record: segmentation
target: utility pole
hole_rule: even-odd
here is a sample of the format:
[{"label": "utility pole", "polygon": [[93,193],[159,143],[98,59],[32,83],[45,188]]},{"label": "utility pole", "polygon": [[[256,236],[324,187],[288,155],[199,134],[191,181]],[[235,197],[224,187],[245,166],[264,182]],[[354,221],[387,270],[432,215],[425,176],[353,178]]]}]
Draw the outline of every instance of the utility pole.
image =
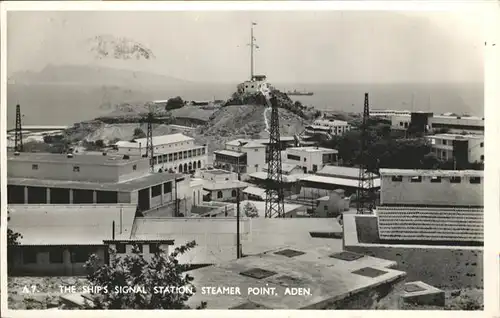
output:
[{"label": "utility pole", "polygon": [[[237,226],[236,230],[237,234],[237,259],[241,258],[241,252],[240,233],[240,189],[238,186],[237,191],[237,212],[236,216],[237,222]],[[239,156],[237,160],[237,165],[238,181],[242,180],[241,179],[240,170],[240,161]]]},{"label": "utility pole", "polygon": [[23,150],[23,143],[22,128],[21,117],[20,104],[16,105],[16,117],[15,136],[15,151],[18,152],[22,152]]}]

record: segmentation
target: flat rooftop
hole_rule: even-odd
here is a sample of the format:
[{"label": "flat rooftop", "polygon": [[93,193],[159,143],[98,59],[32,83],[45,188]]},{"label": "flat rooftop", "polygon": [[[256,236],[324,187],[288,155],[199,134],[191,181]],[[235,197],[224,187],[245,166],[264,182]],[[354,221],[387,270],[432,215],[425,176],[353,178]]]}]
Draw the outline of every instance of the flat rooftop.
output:
[{"label": "flat rooftop", "polygon": [[89,190],[129,192],[142,189],[165,182],[173,180],[182,176],[182,174],[160,173],[150,174],[146,175],[146,176],[118,183],[87,182],[59,180],[36,179],[22,178],[8,178],[7,183],[9,185],[21,186],[42,187]]},{"label": "flat rooftop", "polygon": [[115,223],[115,239],[128,239],[131,233],[137,206],[131,204],[99,205],[90,204],[82,205],[29,205],[9,205],[10,215],[9,227],[23,236],[20,240],[20,245],[102,245],[104,240],[112,239],[113,220]]},{"label": "flat rooftop", "polygon": [[[189,218],[136,218],[131,239],[146,240],[166,240],[173,239],[175,247],[183,245],[190,241],[195,240],[198,246],[194,249],[180,256],[179,260],[184,263],[201,264],[212,264],[236,259],[236,217],[212,218],[201,217],[199,218],[191,217]],[[311,235],[311,233],[342,233],[342,229],[336,219],[320,218],[253,218],[241,217],[240,221],[241,241],[243,253],[247,255],[254,255],[280,248],[291,248],[309,250],[319,247],[332,252],[339,252],[342,248],[342,241],[338,239]],[[246,203],[242,202],[241,207]]]},{"label": "flat rooftop", "polygon": [[201,171],[203,172],[212,174],[217,175],[231,174],[232,172],[226,170],[218,169],[212,169],[202,168]]},{"label": "flat rooftop", "polygon": [[[359,180],[359,168],[341,166],[329,165],[325,165],[322,169],[317,172],[317,175],[327,176],[331,176],[344,177],[346,178]],[[367,175],[371,178],[377,178],[376,174],[371,173],[367,173]]]},{"label": "flat rooftop", "polygon": [[7,156],[9,162],[10,161],[40,163],[68,163],[82,165],[93,165],[116,166],[126,165],[134,162],[138,162],[149,159],[146,158],[138,157],[130,157],[130,159],[123,159],[123,156],[111,155],[103,155],[75,154],[69,159],[66,154],[38,153],[22,152],[18,155],[14,155],[14,152],[9,152]]},{"label": "flat rooftop", "polygon": [[455,177],[483,177],[485,171],[479,170],[424,170],[402,169],[384,169],[386,168],[378,170],[381,176],[423,176],[423,177],[427,176],[432,177],[436,176]]},{"label": "flat rooftop", "polygon": [[[193,141],[194,139],[190,137],[184,135],[180,133],[175,134],[171,134],[158,136],[153,136],[152,141],[153,145],[156,146],[171,144],[175,143]],[[147,138],[137,138],[134,142],[126,141],[118,141],[115,145],[119,147],[134,148],[138,148],[142,147],[145,148],[147,144]]]},{"label": "flat rooftop", "polygon": [[[334,185],[350,187],[355,188],[359,188],[359,181],[357,180],[343,178],[323,176],[317,175],[307,175],[300,178],[300,181],[319,183]],[[380,178],[373,178],[373,187],[380,187],[381,181],[380,183]]]},{"label": "flat rooftop", "polygon": [[484,136],[482,135],[466,134],[465,135],[461,134],[456,134],[447,133],[443,134],[438,134],[434,135],[426,136],[426,138],[436,138],[455,139],[484,139]]},{"label": "flat rooftop", "polygon": [[[332,252],[322,248],[310,250],[299,250],[300,256],[290,257],[274,253],[282,250],[248,257],[191,271],[190,275],[194,277],[193,285],[199,288],[203,286],[232,286],[240,288],[241,295],[205,295],[197,293],[189,299],[188,305],[195,305],[206,300],[208,309],[237,309],[241,307],[245,308],[290,309],[330,309],[335,308],[335,304],[352,295],[380,285],[395,282],[404,277],[406,273],[389,268],[395,265],[385,260],[364,256],[354,260],[348,261],[331,257]],[[260,288],[262,287],[274,287],[278,295],[248,295],[248,288]],[[291,288],[296,287],[310,289],[311,295],[284,295],[286,287]],[[378,276],[372,277],[356,271],[369,268],[371,272]],[[252,271],[257,274],[263,274],[255,277]]]},{"label": "flat rooftop", "polygon": [[310,146],[306,147],[293,147],[286,149],[289,150],[297,151],[310,152],[321,152],[338,153],[338,150],[334,149],[325,148],[321,147]]}]

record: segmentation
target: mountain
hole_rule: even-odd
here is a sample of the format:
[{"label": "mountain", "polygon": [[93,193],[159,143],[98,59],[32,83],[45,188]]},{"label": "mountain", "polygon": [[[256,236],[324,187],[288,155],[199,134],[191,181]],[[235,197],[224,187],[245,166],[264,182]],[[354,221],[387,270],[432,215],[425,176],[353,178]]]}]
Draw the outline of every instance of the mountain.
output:
[{"label": "mountain", "polygon": [[181,79],[152,73],[98,66],[78,65],[56,65],[48,64],[45,68],[38,72],[28,71],[14,73],[8,78],[9,84],[50,84],[73,85],[108,85],[133,87],[140,86],[175,86],[189,84],[189,82]]}]

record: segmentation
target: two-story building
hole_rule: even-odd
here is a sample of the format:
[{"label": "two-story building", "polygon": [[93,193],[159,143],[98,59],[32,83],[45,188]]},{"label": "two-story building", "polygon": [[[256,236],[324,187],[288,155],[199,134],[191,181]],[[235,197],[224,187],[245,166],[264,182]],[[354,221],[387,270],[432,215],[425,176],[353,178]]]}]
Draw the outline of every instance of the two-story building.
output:
[{"label": "two-story building", "polygon": [[458,164],[465,163],[484,162],[484,136],[471,134],[464,135],[458,134],[438,134],[426,137],[430,142],[432,151],[438,158],[445,161],[450,160],[455,160]]},{"label": "two-story building", "polygon": [[332,135],[332,136],[341,135],[350,130],[351,126],[346,121],[336,120],[328,120],[323,119],[319,120],[315,120],[312,124],[305,127],[305,134],[312,135],[320,133]]},{"label": "two-story building", "polygon": [[334,149],[331,149],[319,147],[293,147],[289,148],[282,152],[282,159],[284,163],[300,166],[303,170],[304,174],[305,173],[313,172],[314,173],[322,169],[326,165],[336,164],[338,160],[338,151]]},{"label": "two-story building", "polygon": [[[239,166],[239,171],[243,174],[242,178],[246,180],[246,175],[257,172],[261,172],[267,165],[267,156],[269,149],[269,139],[237,139],[227,142],[225,145],[225,149],[214,151],[214,167],[231,171],[237,172]],[[280,149],[283,150],[295,146],[296,142],[295,137],[280,137]]]},{"label": "two-story building", "polygon": [[[207,145],[196,145],[193,138],[178,133],[169,135],[155,136],[152,139],[153,146],[154,166],[155,171],[167,171],[179,173],[191,173],[198,169],[206,166],[208,160]],[[147,152],[147,138],[139,138],[132,141],[119,141],[115,144],[118,154],[122,155],[137,156],[144,156]]]},{"label": "two-story building", "polygon": [[176,198],[190,203],[189,177],[172,173],[149,173],[149,162],[147,158],[138,157],[103,155],[73,154],[28,153],[8,153],[8,172],[7,190],[9,204],[113,204],[126,203],[136,205],[139,211],[147,211],[151,209],[173,204]]}]

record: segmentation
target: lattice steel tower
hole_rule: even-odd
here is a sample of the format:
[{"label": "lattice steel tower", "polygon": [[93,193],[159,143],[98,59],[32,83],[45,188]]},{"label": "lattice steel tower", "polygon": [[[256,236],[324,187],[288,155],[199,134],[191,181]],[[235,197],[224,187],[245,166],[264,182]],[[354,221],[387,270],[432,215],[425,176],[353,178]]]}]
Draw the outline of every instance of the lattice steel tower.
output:
[{"label": "lattice steel tower", "polygon": [[271,112],[271,118],[269,128],[269,132],[270,136],[269,141],[269,148],[267,156],[268,162],[268,172],[265,189],[266,191],[265,218],[284,217],[284,200],[282,176],[282,170],[281,149],[279,127],[279,123],[278,102],[275,96],[271,96],[270,100]]},{"label": "lattice steel tower", "polygon": [[15,136],[15,151],[18,152],[22,152],[23,150],[23,145],[22,126],[21,117],[20,104],[16,105],[16,117]]},{"label": "lattice steel tower", "polygon": [[152,123],[154,119],[154,116],[151,110],[150,110],[147,116],[147,136],[146,153],[146,157],[148,157],[150,161],[150,166],[151,172],[154,172],[154,155],[153,138]]},{"label": "lattice steel tower", "polygon": [[369,144],[367,130],[369,115],[369,102],[368,93],[365,93],[364,108],[361,129],[361,143],[359,166],[359,181],[357,193],[357,214],[364,214],[371,213],[375,205],[375,199],[373,191],[374,185],[372,174],[373,173],[372,169],[368,165],[369,159],[366,153]]}]

